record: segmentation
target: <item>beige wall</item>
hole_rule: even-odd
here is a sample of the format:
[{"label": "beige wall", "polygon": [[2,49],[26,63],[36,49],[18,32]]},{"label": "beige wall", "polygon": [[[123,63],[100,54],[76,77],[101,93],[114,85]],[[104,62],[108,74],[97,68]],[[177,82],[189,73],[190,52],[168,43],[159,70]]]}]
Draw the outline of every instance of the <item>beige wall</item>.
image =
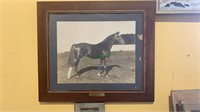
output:
[{"label": "beige wall", "polygon": [[[36,0],[1,0],[0,5],[0,43],[0,112],[73,112],[73,103],[38,103],[38,90],[37,57],[37,35]],[[156,36],[155,47],[156,45],[155,54],[155,101],[153,104],[137,103],[110,103],[106,104],[106,112],[168,112],[169,102],[168,97],[172,89],[195,89],[200,88],[200,22],[196,22],[195,21],[200,21],[200,18],[189,18],[185,15],[186,19],[179,17],[170,19],[168,16],[160,18],[156,23]],[[165,22],[162,21],[168,18]]]}]

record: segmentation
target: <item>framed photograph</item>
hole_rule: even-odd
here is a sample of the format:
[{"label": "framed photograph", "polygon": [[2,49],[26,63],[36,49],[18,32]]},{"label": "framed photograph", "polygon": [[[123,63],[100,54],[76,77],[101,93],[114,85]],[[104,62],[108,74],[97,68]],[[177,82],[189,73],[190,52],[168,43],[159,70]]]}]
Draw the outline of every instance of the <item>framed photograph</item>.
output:
[{"label": "framed photograph", "polygon": [[90,1],[76,2],[71,1],[69,2],[37,2],[38,24],[38,60],[39,82],[39,101],[44,102],[154,102],[154,51],[155,9],[156,4],[155,1]]},{"label": "framed photograph", "polygon": [[171,103],[172,107],[171,111],[176,112],[199,112],[200,110],[200,89],[193,89],[189,90],[172,90],[171,93],[171,98],[172,102]]},{"label": "framed photograph", "polygon": [[157,0],[157,11],[158,15],[160,12],[160,14],[164,13],[168,14],[167,13],[173,14],[174,13],[200,13],[200,1],[198,0]]}]

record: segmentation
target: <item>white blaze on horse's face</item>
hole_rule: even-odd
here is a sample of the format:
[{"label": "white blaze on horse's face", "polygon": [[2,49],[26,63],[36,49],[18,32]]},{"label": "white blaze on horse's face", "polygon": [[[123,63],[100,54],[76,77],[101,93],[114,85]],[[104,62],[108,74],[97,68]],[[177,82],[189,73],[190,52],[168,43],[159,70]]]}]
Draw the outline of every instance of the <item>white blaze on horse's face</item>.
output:
[{"label": "white blaze on horse's face", "polygon": [[118,34],[115,35],[117,41],[121,44],[125,44],[125,42],[123,38]]},{"label": "white blaze on horse's face", "polygon": [[139,40],[143,40],[143,35],[141,34],[142,35],[138,35]]}]

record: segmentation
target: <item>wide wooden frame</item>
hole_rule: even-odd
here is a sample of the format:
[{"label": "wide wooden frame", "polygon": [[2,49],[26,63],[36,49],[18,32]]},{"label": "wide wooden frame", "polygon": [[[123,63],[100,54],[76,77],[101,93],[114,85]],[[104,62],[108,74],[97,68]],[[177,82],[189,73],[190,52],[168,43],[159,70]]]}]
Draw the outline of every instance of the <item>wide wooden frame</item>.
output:
[{"label": "wide wooden frame", "polygon": [[[37,5],[38,34],[38,56],[39,88],[39,101],[42,102],[153,102],[154,100],[154,58],[155,24],[155,15],[156,1],[80,1],[70,1],[68,2],[38,2]],[[111,13],[109,12],[116,13],[144,13],[143,31],[142,62],[143,60],[142,70],[141,74],[143,78],[142,79],[142,89],[138,90],[120,90],[116,91],[108,90],[85,90],[63,91],[51,91],[50,82],[50,57],[49,48],[50,50],[49,41],[49,14],[53,14],[76,13]]]}]

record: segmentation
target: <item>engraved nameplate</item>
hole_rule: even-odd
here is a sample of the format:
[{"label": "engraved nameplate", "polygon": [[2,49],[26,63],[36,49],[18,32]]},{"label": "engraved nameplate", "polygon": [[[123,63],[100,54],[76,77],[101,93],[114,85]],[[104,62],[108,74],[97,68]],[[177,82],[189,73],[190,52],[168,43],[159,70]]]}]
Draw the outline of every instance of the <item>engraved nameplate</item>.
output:
[{"label": "engraved nameplate", "polygon": [[94,97],[104,97],[106,95],[103,93],[90,93],[89,96]]}]

